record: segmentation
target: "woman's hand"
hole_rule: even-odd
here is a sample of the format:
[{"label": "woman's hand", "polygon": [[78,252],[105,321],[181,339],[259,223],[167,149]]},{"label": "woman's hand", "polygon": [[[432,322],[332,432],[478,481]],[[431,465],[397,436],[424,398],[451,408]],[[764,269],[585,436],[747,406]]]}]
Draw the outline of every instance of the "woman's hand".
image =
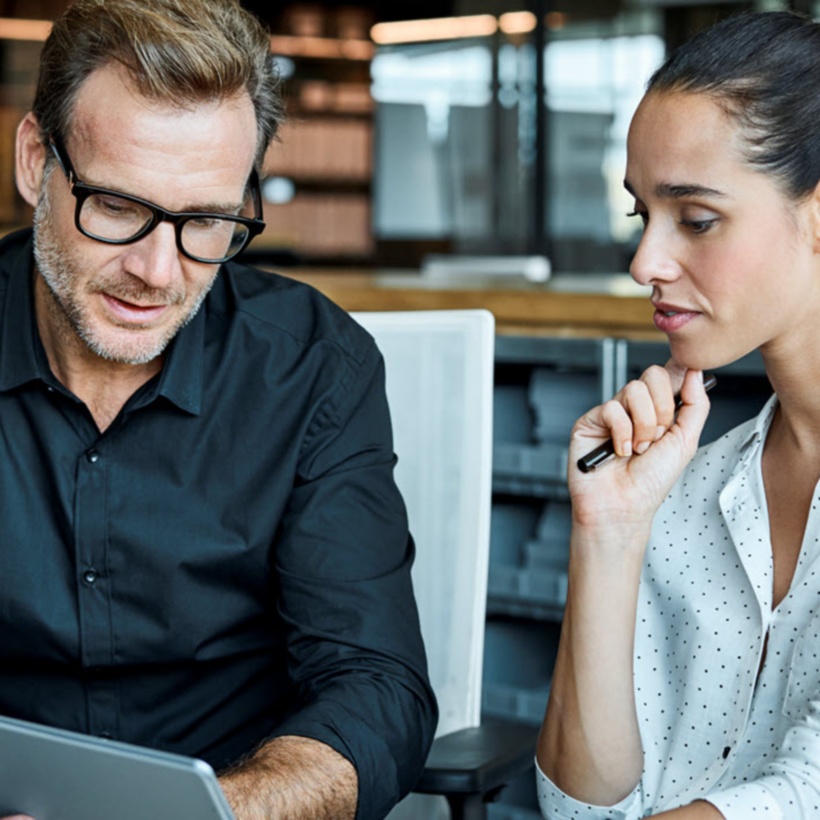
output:
[{"label": "woman's hand", "polygon": [[[593,409],[580,418],[573,428],[569,456],[569,483],[575,525],[592,528],[635,525],[645,528],[695,452],[709,409],[701,371],[687,371],[670,360],[665,367],[651,366],[639,378],[629,383],[610,401]],[[616,456],[589,473],[582,473],[577,466],[577,460],[611,437],[614,443]],[[682,405],[676,416],[676,393],[679,389]]]}]

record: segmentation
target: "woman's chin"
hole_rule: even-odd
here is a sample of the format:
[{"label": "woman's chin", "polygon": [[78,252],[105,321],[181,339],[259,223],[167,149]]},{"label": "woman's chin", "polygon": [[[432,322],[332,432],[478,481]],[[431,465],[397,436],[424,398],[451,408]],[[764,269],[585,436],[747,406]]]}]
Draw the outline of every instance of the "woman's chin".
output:
[{"label": "woman's chin", "polygon": [[670,343],[671,356],[679,366],[689,369],[705,371],[712,371],[731,364],[754,351],[746,350],[716,350],[696,349],[691,345],[680,346]]}]

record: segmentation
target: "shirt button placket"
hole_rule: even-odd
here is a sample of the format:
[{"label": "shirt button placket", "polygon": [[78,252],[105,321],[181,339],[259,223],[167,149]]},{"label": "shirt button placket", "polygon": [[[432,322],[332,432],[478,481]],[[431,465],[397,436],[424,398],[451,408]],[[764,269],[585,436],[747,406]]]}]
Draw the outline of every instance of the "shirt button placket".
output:
[{"label": "shirt button placket", "polygon": [[78,593],[82,663],[89,673],[86,679],[88,731],[94,735],[116,736],[118,701],[113,676],[109,674],[113,658],[113,641],[111,611],[111,586],[108,574],[107,467],[106,460],[98,446],[86,450],[77,461],[77,479],[75,505],[75,555],[78,578]]}]

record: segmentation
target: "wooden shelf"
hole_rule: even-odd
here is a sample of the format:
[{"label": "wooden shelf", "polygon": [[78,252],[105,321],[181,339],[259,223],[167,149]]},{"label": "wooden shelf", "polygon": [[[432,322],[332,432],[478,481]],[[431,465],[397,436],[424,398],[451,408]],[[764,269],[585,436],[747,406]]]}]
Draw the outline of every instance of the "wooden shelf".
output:
[{"label": "wooden shelf", "polygon": [[441,309],[486,309],[494,314],[498,333],[509,334],[598,337],[611,336],[636,340],[666,340],[655,328],[652,321],[653,309],[647,294],[630,293],[626,275],[613,275],[609,283],[603,282],[599,290],[590,292],[584,285],[585,276],[559,277],[544,284],[483,282],[479,280],[463,283],[426,283],[419,274],[390,271],[300,269],[281,273],[312,285],[348,311],[436,310]]}]

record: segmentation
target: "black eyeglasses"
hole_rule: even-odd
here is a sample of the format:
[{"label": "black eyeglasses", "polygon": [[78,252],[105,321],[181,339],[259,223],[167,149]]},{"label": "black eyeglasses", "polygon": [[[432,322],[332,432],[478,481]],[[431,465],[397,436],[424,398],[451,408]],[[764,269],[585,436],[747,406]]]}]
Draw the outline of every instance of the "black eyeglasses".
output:
[{"label": "black eyeglasses", "polygon": [[249,184],[254,210],[253,218],[216,213],[168,211],[148,201],[123,193],[86,184],[79,180],[63,143],[59,136],[51,136],[49,144],[71,187],[71,192],[76,200],[75,225],[82,234],[90,238],[107,244],[122,245],[135,242],[148,234],[162,221],[171,222],[175,228],[176,244],[181,253],[194,261],[211,264],[224,263],[239,254],[266,226],[261,218],[262,208],[259,178],[255,168],[251,174]]}]

